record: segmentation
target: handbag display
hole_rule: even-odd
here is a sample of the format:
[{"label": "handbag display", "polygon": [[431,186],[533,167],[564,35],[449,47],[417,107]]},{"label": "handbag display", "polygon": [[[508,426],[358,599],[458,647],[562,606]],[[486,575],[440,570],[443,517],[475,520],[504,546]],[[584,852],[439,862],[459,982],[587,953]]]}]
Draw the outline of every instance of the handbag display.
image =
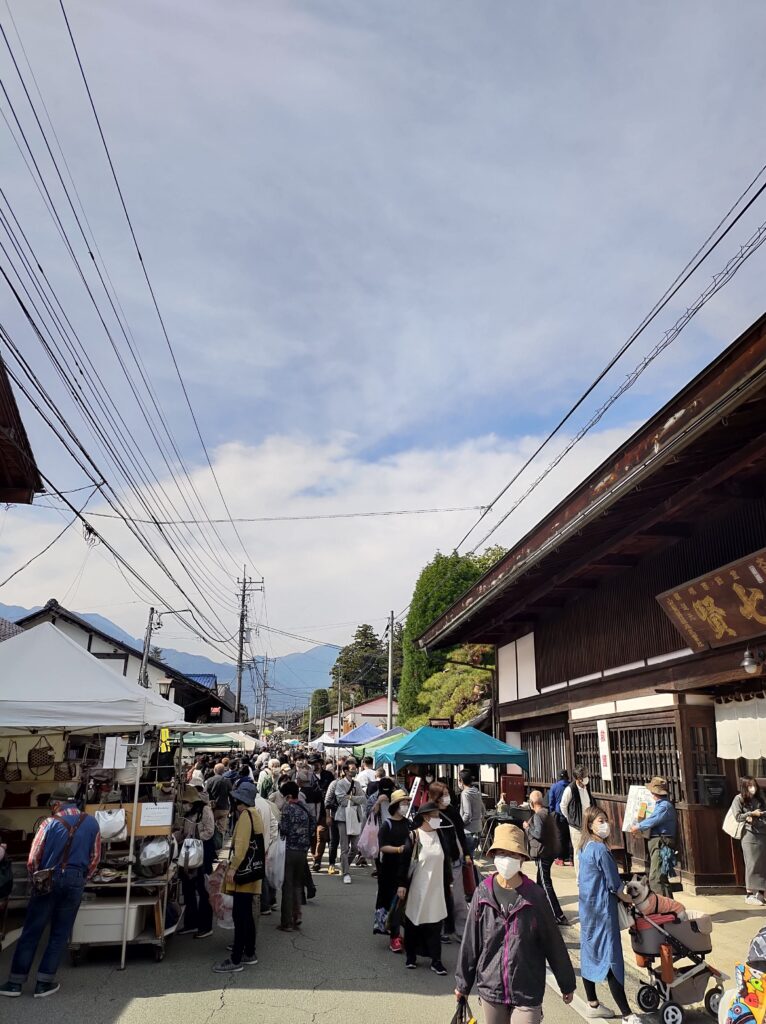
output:
[{"label": "handbag display", "polygon": [[733,807],[730,807],[725,817],[722,825],[722,829],[726,834],[735,839],[740,841],[745,831],[746,823],[737,820],[733,811]]},{"label": "handbag display", "polygon": [[32,788],[21,791],[14,791],[7,789],[4,795],[2,806],[3,809],[23,808],[28,808],[32,806]]},{"label": "handbag display", "polygon": [[16,741],[11,741],[9,745],[9,749],[7,758],[3,758],[3,767],[0,773],[0,778],[7,783],[13,783],[21,781],[22,777],[22,772],[18,764],[18,753]]},{"label": "handbag display", "polygon": [[252,816],[248,813],[250,821],[251,834],[247,851],[242,862],[234,874],[234,880],[236,885],[246,885],[263,879],[265,874],[265,848],[263,835],[254,831]]},{"label": "handbag display", "polygon": [[112,810],[97,810],[94,815],[101,834],[102,841],[122,841],[127,839],[128,834],[126,814],[124,808],[120,808]]},{"label": "handbag display", "polygon": [[155,838],[146,843],[141,849],[139,858],[141,866],[148,867],[159,865],[169,860],[171,852],[169,839],[164,838]]},{"label": "handbag display", "polygon": [[40,736],[38,740],[30,750],[27,756],[27,762],[29,770],[34,777],[40,777],[48,772],[55,765],[55,752],[53,747],[45,736]]},{"label": "handbag display", "polygon": [[55,762],[54,769],[54,780],[58,782],[74,781],[77,777],[78,773],[78,765],[73,761]]}]

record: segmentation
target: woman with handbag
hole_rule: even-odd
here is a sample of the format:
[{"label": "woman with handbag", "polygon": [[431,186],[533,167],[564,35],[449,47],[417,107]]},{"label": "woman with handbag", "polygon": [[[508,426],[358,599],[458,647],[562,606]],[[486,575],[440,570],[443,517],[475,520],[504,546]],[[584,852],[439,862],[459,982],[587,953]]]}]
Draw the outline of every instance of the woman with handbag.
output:
[{"label": "woman with handbag", "polygon": [[431,960],[431,970],[442,977],[448,973],[441,961],[440,927],[447,916],[447,900],[452,878],[451,862],[445,832],[450,824],[441,814],[439,809],[433,802],[426,802],[417,810],[413,823],[415,829],[407,842],[401,859],[398,897],[407,903],[404,910],[404,939],[407,969],[417,968],[417,957],[422,949]]},{"label": "woman with handbag", "polygon": [[763,906],[766,902],[764,895],[766,888],[766,800],[756,780],[750,776],[741,779],[740,793],[734,798],[731,808],[731,813],[739,827],[742,850],[745,866],[746,904],[756,906]]},{"label": "woman with handbag", "polygon": [[212,968],[215,973],[241,972],[245,965],[257,965],[256,948],[256,925],[254,917],[254,897],[261,893],[263,870],[260,879],[247,881],[236,878],[246,867],[252,850],[257,843],[257,836],[261,837],[261,854],[263,850],[264,824],[255,806],[256,786],[250,779],[242,779],[232,792],[231,796],[236,808],[237,820],[234,830],[229,863],[224,885],[224,892],[233,896],[233,908],[234,938],[229,957]]},{"label": "woman with handbag", "polygon": [[[185,910],[182,928],[178,931],[178,935],[194,933],[198,940],[212,935],[213,914],[204,877],[212,873],[215,856],[215,821],[207,792],[187,785],[182,795],[182,807],[184,816],[181,825],[179,840],[179,874],[183,893]],[[194,857],[194,845],[202,843],[202,864],[188,863],[187,859],[190,848]],[[192,843],[186,844],[187,839]]]},{"label": "woman with handbag", "polygon": [[596,993],[596,983],[607,981],[613,998],[625,1024],[641,1024],[641,1018],[631,1012],[625,992],[624,983],[625,972],[617,902],[630,903],[630,899],[623,893],[623,885],[615,862],[608,848],[610,824],[605,812],[597,806],[590,806],[583,817],[579,854],[579,909],[581,953],[581,975],[588,1002],[586,1013],[589,1018],[614,1017],[613,1011],[601,1004]]},{"label": "woman with handbag", "polygon": [[[388,805],[388,817],[381,825],[378,832],[379,855],[378,880],[375,919],[373,932],[377,934],[385,934],[386,928],[385,924],[388,913],[397,896],[400,873],[400,865],[410,833],[410,824],[406,817],[408,802],[408,794],[403,790],[395,790],[391,795]],[[389,931],[390,937],[389,948],[392,953],[400,953],[403,948],[400,932],[399,914],[394,914]]]}]

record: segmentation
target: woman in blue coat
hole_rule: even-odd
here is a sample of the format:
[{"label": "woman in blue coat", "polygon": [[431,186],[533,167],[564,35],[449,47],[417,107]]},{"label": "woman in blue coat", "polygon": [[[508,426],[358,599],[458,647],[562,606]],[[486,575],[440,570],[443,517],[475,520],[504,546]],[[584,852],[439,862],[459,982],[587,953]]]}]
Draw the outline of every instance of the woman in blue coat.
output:
[{"label": "woman in blue coat", "polygon": [[641,1019],[631,1012],[624,989],[624,961],[621,942],[617,905],[618,898],[630,903],[622,892],[622,883],[616,865],[607,845],[610,829],[608,818],[602,809],[592,805],[584,816],[580,849],[579,894],[579,907],[581,951],[581,974],[588,1002],[587,1016],[591,1018],[612,1017],[614,1013],[599,1002],[595,983],[607,981],[613,998],[625,1024],[641,1024]]}]

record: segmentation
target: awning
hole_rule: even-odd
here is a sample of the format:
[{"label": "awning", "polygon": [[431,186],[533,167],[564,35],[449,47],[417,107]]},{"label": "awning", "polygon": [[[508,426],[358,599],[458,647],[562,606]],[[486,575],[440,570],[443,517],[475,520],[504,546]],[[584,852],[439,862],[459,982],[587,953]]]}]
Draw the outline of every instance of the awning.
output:
[{"label": "awning", "polygon": [[233,747],[240,747],[243,745],[242,740],[233,735],[224,733],[219,734],[204,732],[192,732],[183,734],[180,740],[182,747],[197,748],[207,747],[213,749],[221,749]]},{"label": "awning", "polygon": [[337,738],[330,741],[325,741],[325,746],[337,746],[350,747],[380,738],[383,734],[383,730],[368,723],[362,723],[362,724]]},{"label": "awning", "polygon": [[520,766],[524,771],[529,772],[529,760],[526,752],[502,742],[471,727],[448,730],[424,726],[410,734],[394,740],[374,752],[375,767],[385,764],[393,765],[397,771],[407,764],[448,764],[452,765],[473,764],[491,765],[498,764],[514,764]]},{"label": "awning", "polygon": [[410,730],[397,726],[379,736],[375,739],[354,747],[353,752],[355,756],[360,757],[366,754],[372,754],[374,751],[398,738],[410,734]]}]

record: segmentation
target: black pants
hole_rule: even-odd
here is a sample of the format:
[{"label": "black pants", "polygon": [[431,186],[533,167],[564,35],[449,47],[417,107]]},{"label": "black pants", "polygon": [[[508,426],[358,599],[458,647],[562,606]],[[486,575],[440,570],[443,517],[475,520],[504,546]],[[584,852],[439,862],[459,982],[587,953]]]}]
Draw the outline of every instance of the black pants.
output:
[{"label": "black pants", "polygon": [[573,858],[573,854],[570,831],[566,817],[560,813],[556,813],[555,818],[560,840],[560,858],[565,861],[571,861]]},{"label": "black pants", "polygon": [[[624,986],[618,980],[610,969],[607,979],[610,991],[615,1002],[617,1004],[620,1015],[624,1017],[631,1013],[630,1007],[626,997]],[[582,979],[587,998],[589,1002],[593,1003],[598,1001],[595,983],[588,980],[583,977]]]},{"label": "black pants", "polygon": [[552,861],[547,859],[537,859],[537,884],[543,888],[554,916],[558,920],[564,916],[558,899],[553,887],[551,876]]},{"label": "black pants", "polygon": [[199,868],[192,875],[183,870],[180,874],[185,908],[183,924],[185,928],[195,928],[199,934],[207,933],[212,929],[213,919],[213,913],[205,883],[204,869]]},{"label": "black pants", "polygon": [[333,817],[329,830],[330,834],[330,838],[328,854],[328,867],[334,867],[336,862],[338,849],[340,840],[337,822]]},{"label": "black pants", "polygon": [[316,887],[313,881],[311,870],[307,858],[304,862],[303,879],[303,887],[304,893],[307,898],[314,898],[316,894]]},{"label": "black pants", "polygon": [[253,914],[254,908],[254,893],[234,892],[233,897],[233,911],[234,933],[233,948],[231,952],[232,963],[239,964],[244,954],[248,958],[255,955],[256,937],[256,927]]},{"label": "black pants", "polygon": [[288,849],[285,853],[284,877],[282,886],[281,909],[281,926],[287,929],[301,923],[301,898],[306,860],[306,852]]},{"label": "black pants", "polygon": [[441,922],[416,925],[410,921],[405,912],[404,923],[404,943],[407,963],[415,963],[420,952],[424,949],[426,955],[434,962],[441,962],[441,945],[440,941],[441,927]]}]

